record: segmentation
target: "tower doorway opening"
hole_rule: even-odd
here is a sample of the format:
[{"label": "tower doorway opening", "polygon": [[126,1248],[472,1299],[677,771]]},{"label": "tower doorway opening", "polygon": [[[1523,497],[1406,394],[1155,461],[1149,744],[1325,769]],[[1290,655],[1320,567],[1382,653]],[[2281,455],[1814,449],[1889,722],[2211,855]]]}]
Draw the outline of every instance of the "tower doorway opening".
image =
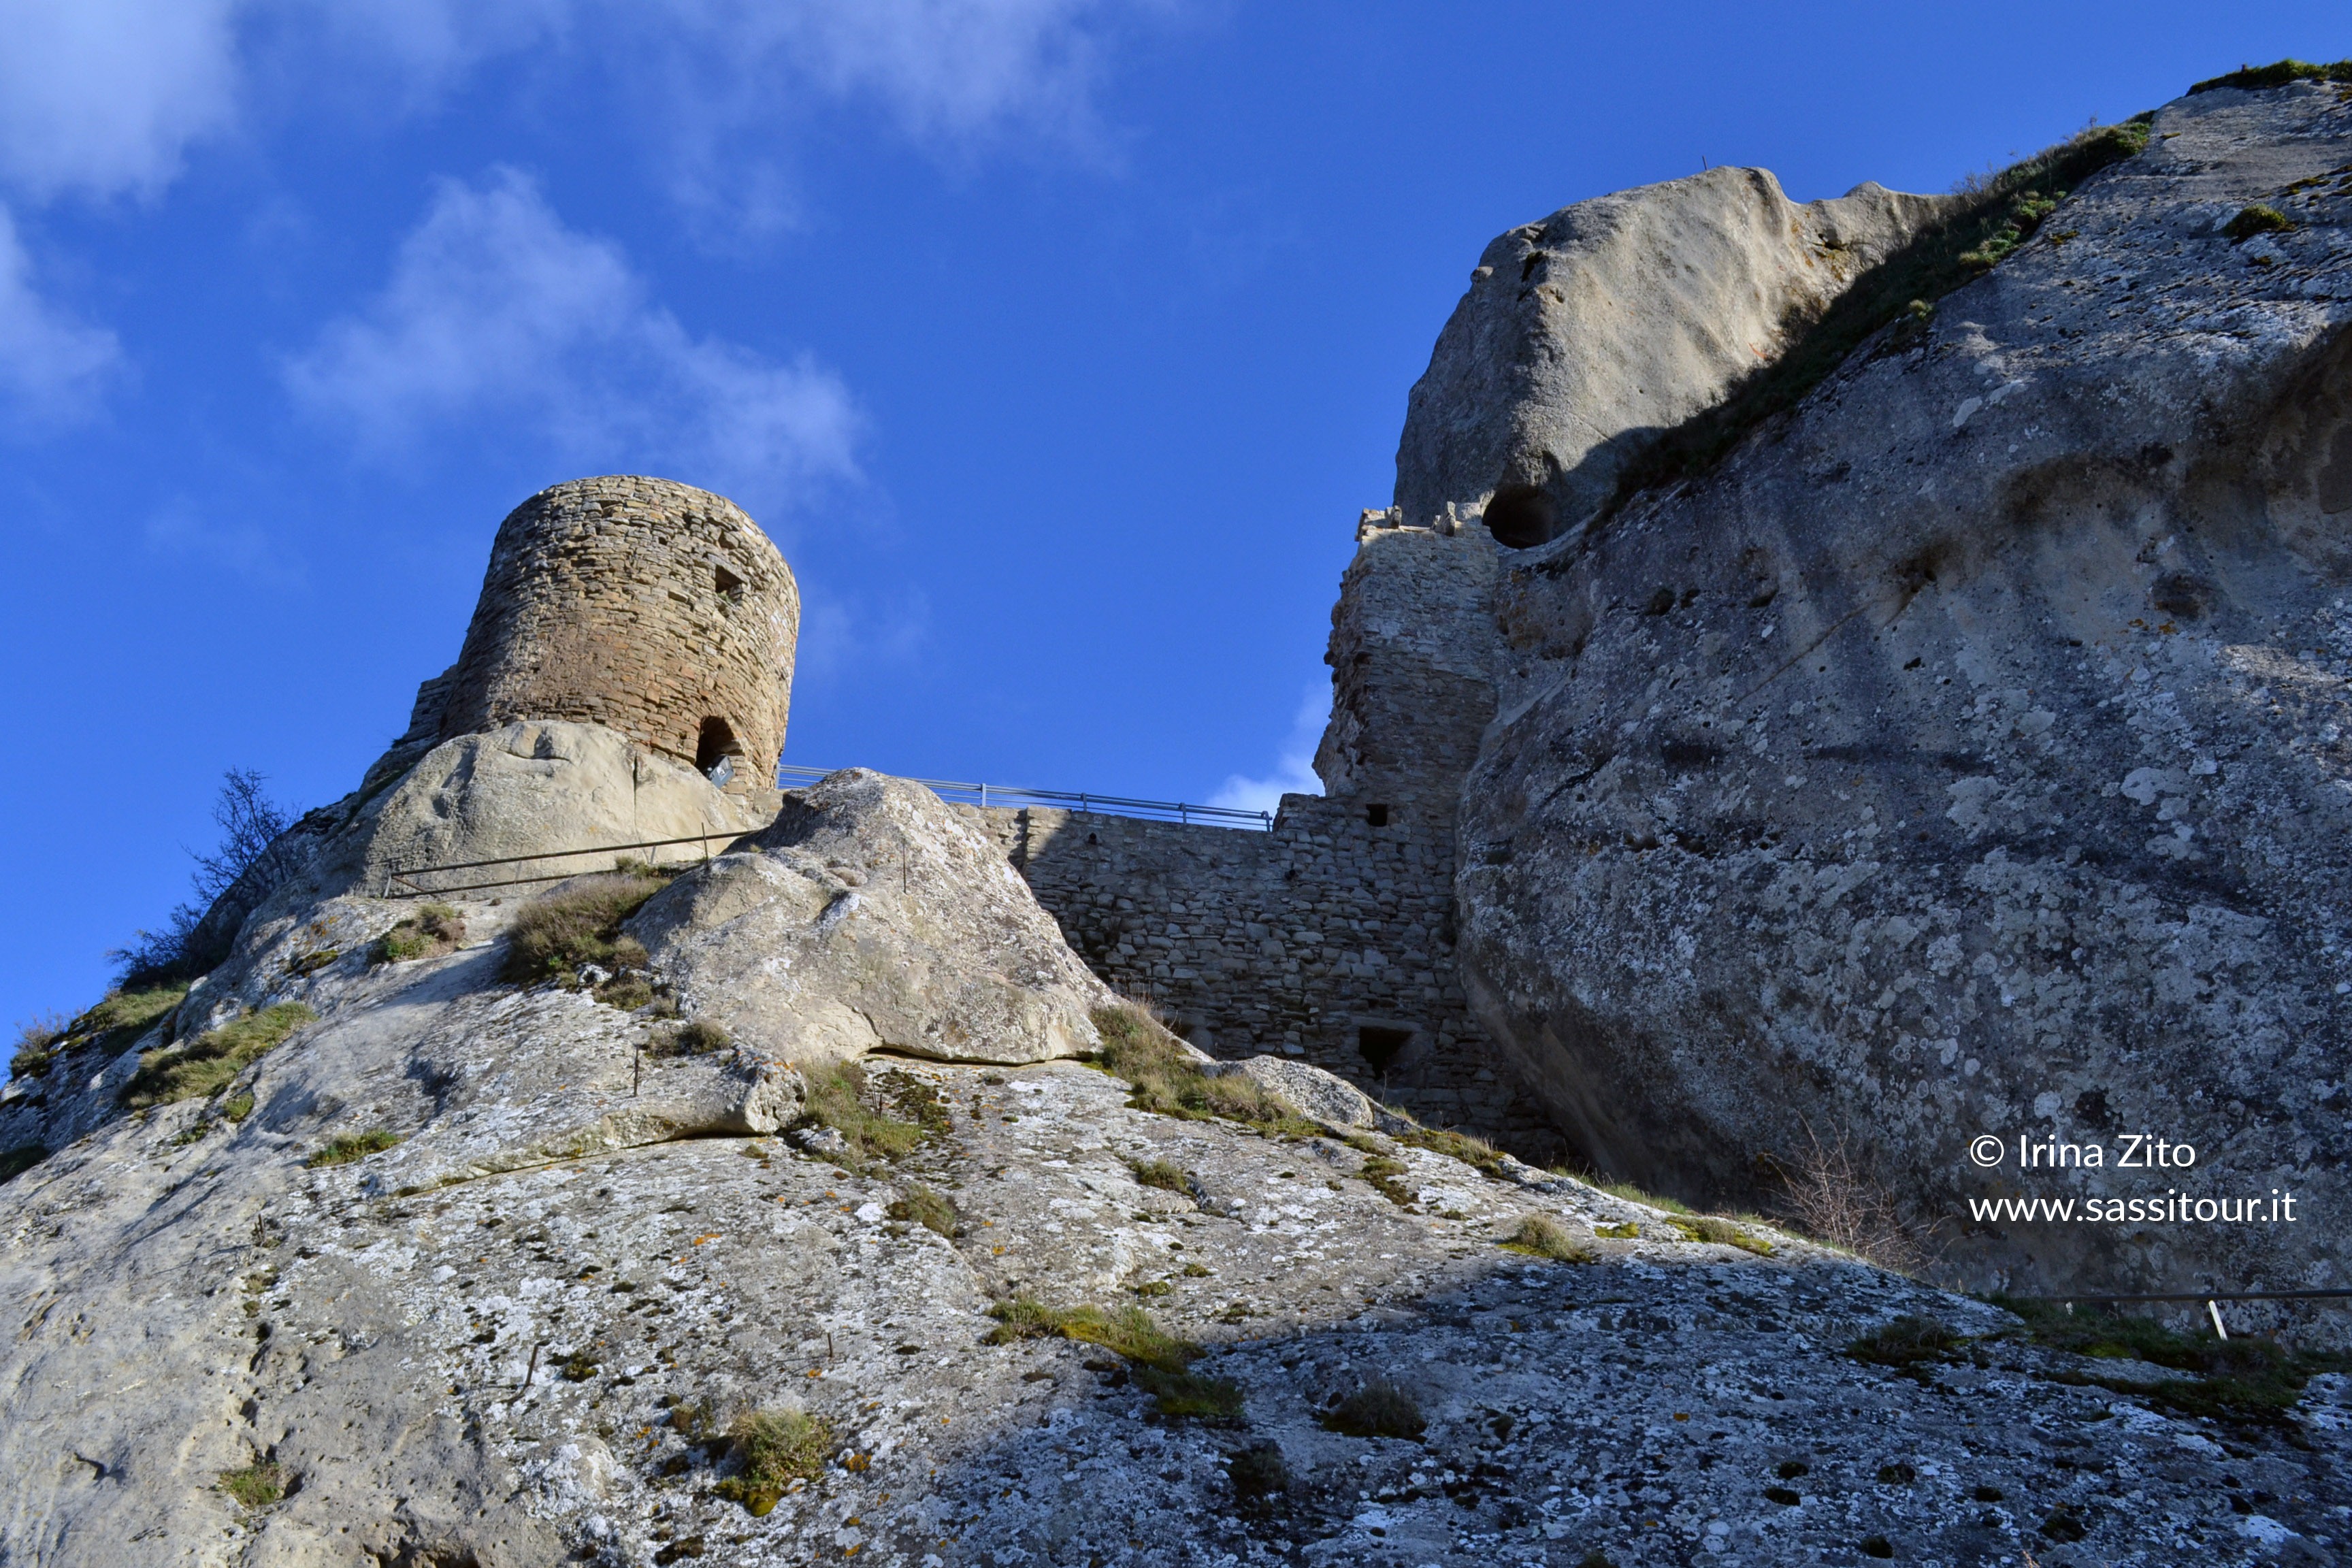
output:
[{"label": "tower doorway opening", "polygon": [[697,769],[716,783],[724,784],[736,771],[742,750],[731,727],[723,717],[711,716],[702,720],[698,742],[695,763]]}]

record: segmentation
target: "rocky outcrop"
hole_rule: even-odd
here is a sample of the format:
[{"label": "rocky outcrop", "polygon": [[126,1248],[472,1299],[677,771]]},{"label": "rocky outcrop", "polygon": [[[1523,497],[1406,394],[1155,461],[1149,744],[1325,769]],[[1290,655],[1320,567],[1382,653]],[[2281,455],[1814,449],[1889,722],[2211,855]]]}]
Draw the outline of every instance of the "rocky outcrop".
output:
[{"label": "rocky outcrop", "polygon": [[1948,198],[1903,195],[1867,183],[1838,199],[1791,204],[1767,170],[1728,167],[1579,203],[1500,237],[1486,248],[1412,395],[1397,459],[1396,501],[1402,523],[1423,527],[1480,513],[1496,538],[1515,547],[1535,544],[1588,519],[1614,492],[1622,466],[1664,431],[1720,400],[1730,386],[1770,359],[1853,279],[1946,209]]},{"label": "rocky outcrop", "polygon": [[[2344,1067],[2352,1013],[2352,104],[2309,83],[2265,92],[2209,91],[2162,110],[2147,152],[2083,184],[2019,252],[1940,304],[1924,334],[1874,339],[1790,416],[1757,432],[1718,468],[1512,561],[1497,597],[1514,655],[1462,811],[1460,878],[1465,974],[1480,1016],[1591,1158],[1612,1172],[1709,1200],[1757,1200],[1814,1141],[1844,1142],[1939,1235],[1968,1280],[2033,1289],[2342,1286],[2349,1281]],[[2261,1223],[2081,1222],[2084,1200],[2252,1202]],[[2074,1200],[2075,1223],[1978,1220],[1967,1205],[1996,1196]],[[2103,1147],[2103,1165],[2020,1169],[2021,1143]],[[2195,1147],[2194,1166],[2123,1168],[2159,1139]],[[2252,238],[2241,213],[2272,206],[2286,227]],[[2000,1164],[1971,1163],[1978,1136],[1999,1139]],[[2294,1197],[2294,1223],[2272,1222],[2273,1194]]]},{"label": "rocky outcrop", "polygon": [[1115,997],[1077,958],[995,845],[921,785],[855,768],[833,773],[806,791],[790,793],[775,823],[649,902],[630,925],[687,1013],[722,1026],[746,1047],[802,1066],[843,1061],[884,1049],[950,1061],[1014,1063],[1087,1054],[1100,1043],[1088,1014]]}]

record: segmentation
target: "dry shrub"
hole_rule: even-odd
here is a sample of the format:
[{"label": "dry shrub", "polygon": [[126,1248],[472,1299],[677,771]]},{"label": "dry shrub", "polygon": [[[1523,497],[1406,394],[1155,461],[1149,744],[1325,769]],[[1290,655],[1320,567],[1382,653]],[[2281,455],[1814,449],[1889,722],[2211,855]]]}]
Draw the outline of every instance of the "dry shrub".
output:
[{"label": "dry shrub", "polygon": [[419,907],[415,913],[401,921],[377,941],[372,958],[378,963],[401,963],[443,955],[463,945],[467,933],[464,920],[456,909],[445,903],[428,902]]},{"label": "dry shrub", "polygon": [[1325,1428],[1349,1436],[1390,1437],[1418,1440],[1426,1429],[1426,1421],[1412,1394],[1390,1382],[1375,1381],[1362,1386],[1327,1413],[1320,1420]]},{"label": "dry shrub", "polygon": [[619,927],[646,901],[667,886],[667,879],[634,866],[630,871],[592,875],[572,879],[531,900],[514,919],[504,972],[508,981],[525,985],[551,981],[572,987],[581,984],[577,971],[591,964],[616,973],[644,969],[648,960],[642,945],[622,933]]},{"label": "dry shrub", "polygon": [[723,1026],[709,1020],[694,1020],[673,1027],[656,1030],[645,1049],[647,1055],[658,1057],[683,1057],[707,1055],[729,1049],[733,1044],[731,1035]]},{"label": "dry shrub", "polygon": [[960,1219],[960,1211],[952,1199],[919,1182],[908,1184],[900,1197],[888,1205],[887,1215],[894,1220],[919,1225],[944,1237],[952,1239],[956,1235]]},{"label": "dry shrub", "polygon": [[1499,1244],[1506,1248],[1559,1262],[1586,1263],[1596,1260],[1593,1249],[1553,1219],[1535,1214],[1523,1218],[1512,1234]]},{"label": "dry shrub", "polygon": [[1808,1124],[1806,1149],[1792,1162],[1776,1162],[1784,1188],[1778,1207],[1791,1227],[1808,1237],[1896,1272],[1916,1276],[1933,1261],[1928,1252],[1902,1217],[1892,1193],[1878,1178],[1874,1165],[1855,1154],[1845,1135],[1826,1145]]},{"label": "dry shrub", "polygon": [[55,1013],[21,1023],[10,1065],[10,1076],[20,1078],[37,1078],[46,1074],[68,1036],[68,1020]]},{"label": "dry shrub", "polygon": [[719,1481],[713,1489],[717,1495],[740,1502],[751,1515],[764,1516],[772,1510],[792,1480],[815,1480],[835,1439],[833,1426],[826,1418],[796,1409],[769,1409],[741,1415],[727,1428],[726,1438],[741,1468],[738,1474]]}]

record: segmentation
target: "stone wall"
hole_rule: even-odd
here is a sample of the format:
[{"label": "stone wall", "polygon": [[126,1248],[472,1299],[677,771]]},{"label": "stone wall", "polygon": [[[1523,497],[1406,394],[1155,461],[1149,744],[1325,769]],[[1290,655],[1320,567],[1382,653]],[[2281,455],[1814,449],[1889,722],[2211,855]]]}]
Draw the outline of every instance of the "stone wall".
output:
[{"label": "stone wall", "polygon": [[1456,977],[1454,951],[1452,815],[1391,805],[1383,826],[1373,826],[1362,801],[1286,795],[1273,830],[1265,833],[1043,809],[961,808],[986,826],[1088,964],[1118,991],[1157,1006],[1197,1045],[1223,1058],[1280,1053],[1328,1068],[1430,1122],[1494,1136],[1528,1159],[1557,1159],[1559,1142],[1536,1108],[1493,1066]]},{"label": "stone wall", "polygon": [[785,736],[799,610],[796,583],[776,548],[747,516],[722,497],[670,481],[628,475],[572,480],[539,493],[516,509],[499,526],[478,606],[456,666],[421,689],[413,729],[442,739],[488,731],[514,719],[559,719],[597,723],[704,771],[731,759],[730,792],[760,795],[771,789]]}]

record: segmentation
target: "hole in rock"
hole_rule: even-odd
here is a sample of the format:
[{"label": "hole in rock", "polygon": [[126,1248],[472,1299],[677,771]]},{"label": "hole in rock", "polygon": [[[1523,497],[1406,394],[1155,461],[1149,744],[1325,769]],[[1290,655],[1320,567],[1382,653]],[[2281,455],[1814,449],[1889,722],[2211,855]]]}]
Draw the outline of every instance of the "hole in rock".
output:
[{"label": "hole in rock", "polygon": [[1385,804],[1371,804],[1366,807],[1366,819],[1369,826],[1378,827],[1389,826],[1391,807]]},{"label": "hole in rock", "polygon": [[722,564],[714,565],[716,591],[723,596],[733,597],[739,595],[743,586],[743,580]]},{"label": "hole in rock", "polygon": [[1552,536],[1557,512],[1549,498],[1534,487],[1520,486],[1499,489],[1488,502],[1484,514],[1486,529],[1497,542],[1513,549],[1526,549],[1547,542]]},{"label": "hole in rock", "polygon": [[1377,1070],[1385,1070],[1412,1039],[1413,1031],[1404,1028],[1367,1025],[1359,1028],[1359,1050],[1363,1058]]}]

